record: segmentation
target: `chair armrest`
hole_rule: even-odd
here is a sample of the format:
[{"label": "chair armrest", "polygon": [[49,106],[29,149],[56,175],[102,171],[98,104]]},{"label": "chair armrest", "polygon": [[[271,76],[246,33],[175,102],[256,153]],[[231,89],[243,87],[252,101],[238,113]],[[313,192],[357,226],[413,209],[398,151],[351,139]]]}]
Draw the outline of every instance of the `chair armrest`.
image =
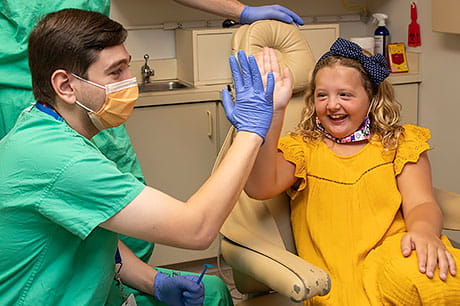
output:
[{"label": "chair armrest", "polygon": [[433,188],[434,193],[437,201],[440,207],[444,217],[444,221],[443,225],[444,229],[453,230],[460,230],[460,194],[455,193],[442,190],[437,188]]},{"label": "chair armrest", "polygon": [[225,238],[221,242],[222,253],[226,262],[235,269],[249,276],[266,285],[273,290],[287,297],[294,301],[299,302],[318,295],[324,295],[329,292],[331,284],[330,279],[327,273],[321,269],[307,262],[296,255],[285,250],[274,246],[269,246],[265,255],[235,243]]}]

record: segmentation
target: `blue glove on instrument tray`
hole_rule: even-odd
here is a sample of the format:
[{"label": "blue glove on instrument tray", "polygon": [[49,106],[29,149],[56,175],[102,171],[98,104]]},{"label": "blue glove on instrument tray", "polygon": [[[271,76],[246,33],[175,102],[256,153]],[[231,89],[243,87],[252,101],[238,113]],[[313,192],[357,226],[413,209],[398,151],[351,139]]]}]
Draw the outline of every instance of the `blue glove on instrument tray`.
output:
[{"label": "blue glove on instrument tray", "polygon": [[254,22],[258,20],[269,19],[273,19],[285,22],[286,23],[293,23],[297,25],[304,25],[303,21],[297,14],[290,10],[282,6],[278,5],[269,5],[265,6],[255,6],[257,7],[246,6],[241,13],[239,22],[242,24],[249,24]]},{"label": "blue glove on instrument tray", "polygon": [[222,103],[228,119],[235,127],[239,131],[246,131],[254,133],[260,136],[265,140],[265,136],[270,126],[273,113],[273,103],[274,77],[272,72],[267,73],[267,85],[265,91],[261,76],[255,58],[252,56],[246,57],[245,51],[239,50],[238,55],[239,64],[234,56],[230,56],[230,66],[232,73],[236,97],[234,104],[230,94],[227,89],[222,89]]},{"label": "blue glove on instrument tray", "polygon": [[155,277],[154,282],[154,297],[165,304],[172,306],[182,306],[203,305],[204,297],[204,286],[202,282],[197,285],[198,275],[179,275],[171,277],[161,272],[158,272]]}]

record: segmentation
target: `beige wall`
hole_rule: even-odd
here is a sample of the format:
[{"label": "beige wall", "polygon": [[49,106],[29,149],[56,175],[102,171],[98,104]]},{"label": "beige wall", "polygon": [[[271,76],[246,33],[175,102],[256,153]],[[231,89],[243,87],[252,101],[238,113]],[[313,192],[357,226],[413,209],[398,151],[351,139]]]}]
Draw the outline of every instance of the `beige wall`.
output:
[{"label": "beige wall", "polygon": [[[126,26],[156,24],[173,21],[212,20],[224,18],[206,13],[183,6],[171,0],[112,0],[112,9],[111,14],[113,18],[121,22]],[[279,4],[289,8],[301,16],[317,16],[332,15],[351,14],[355,12],[343,8],[343,0],[323,0],[319,1],[313,0],[283,0],[273,1],[253,0],[241,1],[248,5],[256,5]],[[365,5],[369,0],[348,0],[349,4]]]},{"label": "beige wall", "polygon": [[[431,145],[435,148],[429,153],[433,170],[433,185],[455,192],[460,192],[460,165],[459,161],[460,153],[460,120],[458,116],[460,112],[460,78],[458,77],[460,69],[460,35],[433,32],[431,28],[431,0],[418,0],[418,22],[421,26],[422,47],[417,48],[421,53],[421,67],[423,80],[420,88],[419,117],[419,124],[430,129],[432,133]],[[369,0],[370,11],[387,13],[390,17],[389,29],[392,36],[392,41],[399,42],[407,42],[407,30],[410,19],[409,1],[395,0]]]}]

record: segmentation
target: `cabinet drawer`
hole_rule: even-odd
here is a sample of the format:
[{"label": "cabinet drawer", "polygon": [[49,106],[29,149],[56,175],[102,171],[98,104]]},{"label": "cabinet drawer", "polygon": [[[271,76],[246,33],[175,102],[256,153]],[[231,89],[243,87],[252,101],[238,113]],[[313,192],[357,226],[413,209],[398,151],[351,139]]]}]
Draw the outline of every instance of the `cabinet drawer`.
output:
[{"label": "cabinet drawer", "polygon": [[176,32],[176,51],[178,78],[192,85],[196,86],[228,83],[231,78],[228,59],[231,54],[231,38],[235,29],[178,29]]}]

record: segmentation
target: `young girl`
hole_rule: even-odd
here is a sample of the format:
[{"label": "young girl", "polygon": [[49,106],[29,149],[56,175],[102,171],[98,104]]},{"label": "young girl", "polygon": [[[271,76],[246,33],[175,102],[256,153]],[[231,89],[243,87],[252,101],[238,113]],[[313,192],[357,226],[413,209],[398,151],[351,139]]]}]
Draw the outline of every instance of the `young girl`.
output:
[{"label": "young girl", "polygon": [[[248,195],[256,199],[268,199],[286,190],[291,198],[291,217],[294,235],[299,256],[327,271],[332,279],[332,288],[329,294],[306,301],[306,305],[455,305],[460,301],[460,280],[456,275],[456,262],[460,257],[459,251],[453,248],[446,237],[442,235],[442,216],[432,191],[431,172],[428,156],[430,132],[426,129],[412,125],[398,126],[400,107],[395,99],[392,87],[386,78],[389,74],[385,59],[382,55],[370,56],[364,54],[359,46],[340,37],[332,46],[330,51],[323,55],[316,65],[306,97],[306,104],[301,121],[295,131],[278,141],[289,96],[275,88],[275,108],[271,127],[245,189]],[[273,52],[266,49],[259,59],[262,74],[273,70],[275,77],[280,78],[278,65]]]}]

